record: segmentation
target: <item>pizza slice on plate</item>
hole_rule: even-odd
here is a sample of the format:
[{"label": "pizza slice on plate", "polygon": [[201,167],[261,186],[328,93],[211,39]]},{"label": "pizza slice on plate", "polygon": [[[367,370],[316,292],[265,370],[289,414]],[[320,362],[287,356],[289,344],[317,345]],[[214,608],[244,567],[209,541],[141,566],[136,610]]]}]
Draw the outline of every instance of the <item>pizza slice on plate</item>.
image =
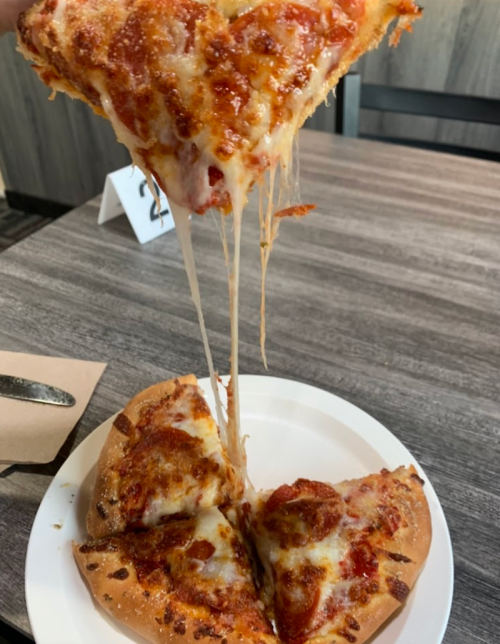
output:
[{"label": "pizza slice on plate", "polygon": [[293,135],[353,63],[368,50],[378,45],[392,20],[399,20],[395,38],[422,10],[410,0],[138,0],[42,0],[20,18],[18,32],[21,52],[35,63],[35,69],[43,81],[56,90],[63,91],[90,104],[96,112],[110,119],[120,141],[127,145],[136,164],[148,174],[152,173],[169,198],[178,204],[202,215],[212,205],[225,212],[241,208],[250,185],[259,181],[266,169],[290,165]]},{"label": "pizza slice on plate", "polygon": [[217,426],[203,397],[195,376],[191,375],[153,385],[133,398],[115,420],[99,458],[96,479],[87,520],[88,532],[94,539],[131,529],[156,525],[174,516],[195,514],[200,508],[226,505],[241,494],[234,471],[222,447]]},{"label": "pizza slice on plate", "polygon": [[203,510],[194,518],[169,523],[143,532],[122,534],[80,545],[74,544],[74,554],[81,572],[88,583],[97,602],[114,617],[156,644],[197,640],[233,644],[244,642],[258,644],[275,644],[277,641],[254,588],[251,570],[245,547],[238,532],[234,530],[219,510],[211,508]]},{"label": "pizza slice on plate", "polygon": [[406,599],[427,557],[431,539],[431,521],[422,481],[412,466],[391,472],[387,471],[334,485],[299,479],[292,485],[285,485],[263,496],[252,509],[250,516],[251,533],[264,569],[264,597],[267,604],[271,605],[280,639],[287,644],[340,644],[365,642]]}]

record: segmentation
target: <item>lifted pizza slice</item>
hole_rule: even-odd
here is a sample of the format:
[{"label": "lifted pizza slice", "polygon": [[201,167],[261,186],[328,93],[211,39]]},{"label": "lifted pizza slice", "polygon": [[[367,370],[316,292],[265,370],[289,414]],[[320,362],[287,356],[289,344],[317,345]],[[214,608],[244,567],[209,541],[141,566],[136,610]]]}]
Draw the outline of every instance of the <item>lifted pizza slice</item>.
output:
[{"label": "lifted pizza slice", "polygon": [[152,173],[169,198],[178,204],[202,215],[212,205],[225,212],[243,206],[246,193],[254,182],[260,182],[265,171],[279,164],[289,168],[294,134],[358,58],[368,50],[377,46],[392,20],[399,20],[396,35],[422,13],[413,0],[106,0],[41,0],[19,19],[18,32],[21,52],[35,63],[35,69],[43,81],[56,90],[63,91],[90,104],[96,112],[110,119],[120,141],[128,147],[135,163],[148,174]]},{"label": "lifted pizza slice", "polygon": [[[127,146],[135,163],[146,173],[153,193],[152,175],[169,198],[200,323],[221,430],[227,438],[228,457],[246,479],[246,458],[239,427],[238,348],[238,304],[242,215],[249,189],[255,184],[259,187],[260,254],[262,267],[261,348],[265,364],[265,275],[271,251],[282,218],[292,214],[303,215],[314,207],[309,204],[297,209],[297,179],[293,173],[292,155],[294,135],[356,59],[379,44],[392,21],[397,22],[394,40],[422,11],[412,0],[41,0],[18,19],[18,46],[47,85],[89,103],[97,113],[110,119],[119,140]],[[231,256],[222,217],[222,235],[229,281],[231,341],[231,379],[228,390],[227,432],[203,318],[190,233],[189,212],[203,213],[212,206],[224,214],[233,211],[233,247]]]}]

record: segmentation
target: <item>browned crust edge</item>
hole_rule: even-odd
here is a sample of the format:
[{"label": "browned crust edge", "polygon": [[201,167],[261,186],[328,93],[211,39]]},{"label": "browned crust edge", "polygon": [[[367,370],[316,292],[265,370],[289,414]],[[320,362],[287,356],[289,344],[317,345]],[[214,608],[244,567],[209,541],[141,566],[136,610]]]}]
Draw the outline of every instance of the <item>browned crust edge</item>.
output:
[{"label": "browned crust edge", "polygon": [[[122,561],[120,551],[101,553],[80,553],[80,544],[72,543],[72,549],[81,574],[88,584],[97,603],[111,616],[155,644],[183,644],[200,639],[194,635],[202,623],[217,619],[206,607],[191,606],[180,602],[174,598],[164,589],[146,594],[138,581],[133,567]],[[221,639],[219,635],[215,639],[209,636],[204,637],[203,642],[219,643],[225,640],[227,644],[239,644],[258,641],[264,644],[273,644],[278,641],[271,635],[243,633],[241,628],[236,628]],[[129,573],[127,579],[117,579],[107,576],[125,567]],[[182,617],[165,619],[165,609],[167,604],[174,614]],[[89,570],[87,566],[98,561],[99,567],[95,570]]]},{"label": "browned crust edge", "polygon": [[[404,471],[403,482],[411,487],[412,493],[409,502],[404,509],[404,516],[411,524],[406,528],[400,528],[390,543],[390,551],[404,554],[413,561],[407,563],[397,562],[380,555],[385,577],[393,577],[405,583],[411,591],[415,584],[428,556],[432,538],[432,526],[429,505],[422,485],[412,475],[418,475],[415,466],[411,465],[407,468],[400,468],[390,474],[396,478]],[[404,605],[386,591],[378,595],[374,596],[370,604],[355,611],[353,615],[361,627],[359,631],[353,633],[356,637],[356,644],[364,644],[389,618],[397,609]],[[344,644],[343,640],[339,637],[338,644]]]}]

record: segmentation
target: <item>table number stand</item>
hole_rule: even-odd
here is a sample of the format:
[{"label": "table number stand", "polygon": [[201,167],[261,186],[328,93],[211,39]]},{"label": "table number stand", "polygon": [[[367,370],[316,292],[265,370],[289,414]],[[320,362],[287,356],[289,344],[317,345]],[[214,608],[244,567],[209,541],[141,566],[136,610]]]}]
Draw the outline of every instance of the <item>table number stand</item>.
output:
[{"label": "table number stand", "polygon": [[105,186],[98,218],[98,224],[102,224],[122,214],[126,214],[130,222],[138,241],[143,244],[175,228],[175,226],[168,201],[165,195],[154,182],[155,188],[160,199],[161,209],[159,214],[156,201],[153,197],[148,187],[145,175],[139,169],[128,166],[107,175]]}]

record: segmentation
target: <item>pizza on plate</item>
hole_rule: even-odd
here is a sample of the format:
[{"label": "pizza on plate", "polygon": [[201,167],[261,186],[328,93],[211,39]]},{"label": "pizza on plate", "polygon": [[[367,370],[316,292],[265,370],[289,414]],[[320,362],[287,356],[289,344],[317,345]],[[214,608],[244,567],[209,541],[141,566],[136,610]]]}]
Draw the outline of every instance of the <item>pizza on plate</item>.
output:
[{"label": "pizza on plate", "polygon": [[243,494],[242,486],[222,446],[218,429],[194,376],[190,375],[154,385],[135,396],[115,419],[98,462],[96,479],[87,520],[88,533],[95,539],[134,528],[154,526],[173,516],[192,516],[202,508],[227,505]]},{"label": "pizza on plate", "polygon": [[155,644],[204,640],[228,644],[252,643],[257,644],[275,644],[277,640],[254,587],[251,568],[245,546],[238,531],[232,527],[220,511],[213,507],[201,510],[195,517],[183,520],[173,520],[164,525],[144,531],[121,534],[79,545],[73,545],[75,558],[97,601],[104,610]]},{"label": "pizza on plate", "polygon": [[[72,546],[78,565],[97,602],[111,615],[156,644],[163,644],[180,638],[188,641],[204,639],[237,642],[299,644],[363,644],[406,600],[428,555],[432,528],[422,480],[413,466],[332,485],[304,479],[266,493],[229,486],[223,495],[219,494],[221,482],[214,477],[214,493],[206,495],[203,476],[199,488],[191,475],[190,439],[199,423],[212,427],[215,423],[205,415],[207,407],[192,375],[152,386],[134,398],[115,421],[100,457],[88,524],[91,537],[107,532],[108,536]],[[127,449],[142,453],[142,463],[120,489],[119,468],[122,464],[128,472]],[[105,509],[121,508],[110,524],[95,507],[112,493],[120,501]],[[140,503],[133,499],[131,521],[128,491],[122,498],[118,489],[128,490],[130,483],[146,491]],[[155,432],[167,437],[171,431],[175,439],[166,438],[167,451],[158,450]],[[215,461],[226,462],[225,448],[219,442]],[[109,448],[118,441],[132,441],[129,448],[121,444],[117,452]],[[174,471],[175,485],[165,473]],[[185,506],[178,504],[184,490]],[[198,495],[190,493],[193,483]],[[216,444],[217,434],[209,434]],[[180,442],[178,432],[186,433]],[[150,517],[148,507],[155,507]]]},{"label": "pizza on plate", "polygon": [[432,533],[429,509],[422,487],[423,481],[412,466],[391,472],[384,470],[380,473],[334,485],[302,479],[259,497],[249,516],[251,534],[265,572],[264,593],[267,605],[271,607],[280,639],[287,644],[326,644],[352,642],[363,643],[405,601],[428,554]]}]

